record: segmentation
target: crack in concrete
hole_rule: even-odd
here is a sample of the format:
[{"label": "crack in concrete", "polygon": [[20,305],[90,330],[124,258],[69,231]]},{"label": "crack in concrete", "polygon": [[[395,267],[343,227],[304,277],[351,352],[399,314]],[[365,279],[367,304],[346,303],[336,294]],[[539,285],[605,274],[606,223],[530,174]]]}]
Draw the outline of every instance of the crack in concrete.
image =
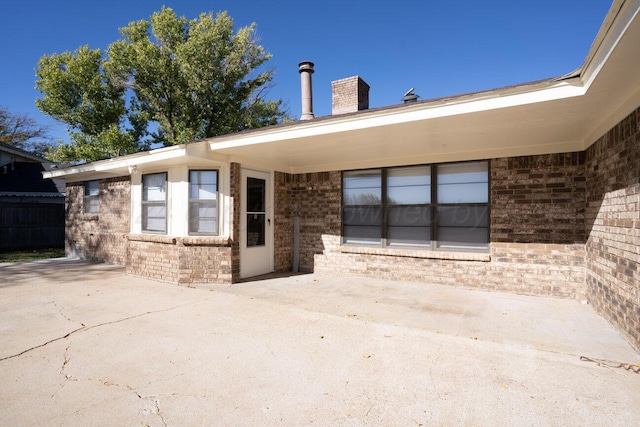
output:
[{"label": "crack in concrete", "polygon": [[160,310],[144,312],[124,318],[98,324],[86,327],[84,323],[81,323],[82,326],[69,332],[62,336],[50,340],[42,344],[40,344],[22,351],[18,353],[0,358],[0,362],[21,356],[32,351],[46,346],[51,343],[63,340],[80,331],[88,331],[88,330],[104,326],[123,322],[144,316],[173,310],[187,305],[200,303],[209,299],[203,299],[203,300],[181,304],[176,306]]},{"label": "crack in concrete", "polygon": [[59,392],[63,390],[68,381],[79,381],[69,374],[65,374],[64,371],[66,366],[70,360],[67,356],[71,345],[70,341],[64,351],[63,362],[59,372],[65,379],[60,386],[60,388],[53,393],[50,397],[51,398],[55,397]]},{"label": "crack in concrete", "polygon": [[64,314],[62,307],[61,307],[57,304],[55,300],[51,300],[50,303],[55,307],[56,307],[60,315],[61,316],[66,320],[73,323],[77,323],[76,322]]},{"label": "crack in concrete", "polygon": [[57,341],[62,340],[67,338],[73,334],[79,331],[86,329],[83,325],[82,327],[75,329],[60,337],[55,338],[44,343],[30,348],[16,354],[0,358],[0,362],[17,357],[18,357],[36,349],[44,347],[49,344]]},{"label": "crack in concrete", "polygon": [[142,409],[142,413],[145,415],[153,414],[158,416],[162,422],[165,427],[169,426],[168,425],[164,417],[160,408],[160,401],[158,395],[151,395],[146,397],[141,395],[136,391],[134,391],[137,397],[142,400],[147,401],[147,405]]}]

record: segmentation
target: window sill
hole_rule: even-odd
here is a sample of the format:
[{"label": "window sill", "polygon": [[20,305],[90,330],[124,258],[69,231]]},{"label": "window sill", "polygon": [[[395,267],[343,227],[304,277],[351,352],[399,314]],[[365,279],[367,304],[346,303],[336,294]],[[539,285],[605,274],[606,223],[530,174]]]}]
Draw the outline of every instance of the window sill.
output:
[{"label": "window sill", "polygon": [[83,213],[82,216],[82,220],[87,221],[98,221],[99,219],[99,214],[97,213]]},{"label": "window sill", "polygon": [[230,239],[226,236],[196,236],[182,237],[162,235],[144,234],[128,234],[128,241],[148,242],[174,245],[179,244],[186,246],[230,246]]},{"label": "window sill", "polygon": [[385,248],[373,247],[351,246],[340,246],[340,253],[360,254],[369,255],[388,256],[433,259],[453,260],[464,261],[479,261],[486,262],[491,261],[491,255],[487,252],[471,252],[449,251],[438,251],[403,248]]},{"label": "window sill", "polygon": [[176,239],[180,242],[186,246],[230,246],[230,238],[227,236],[191,236],[187,237],[180,237]]},{"label": "window sill", "polygon": [[174,237],[164,235],[152,234],[128,234],[128,241],[148,242],[170,244],[176,244],[176,238]]}]

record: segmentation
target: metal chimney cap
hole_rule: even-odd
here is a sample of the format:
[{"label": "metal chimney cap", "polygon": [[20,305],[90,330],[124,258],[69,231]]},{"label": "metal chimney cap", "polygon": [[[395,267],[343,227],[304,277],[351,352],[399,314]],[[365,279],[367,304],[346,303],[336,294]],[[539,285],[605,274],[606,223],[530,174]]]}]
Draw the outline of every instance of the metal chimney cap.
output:
[{"label": "metal chimney cap", "polygon": [[407,91],[401,99],[404,103],[416,102],[419,97],[419,95],[413,93],[414,89],[413,87]]},{"label": "metal chimney cap", "polygon": [[299,63],[299,72],[301,73],[304,71],[312,73],[314,72],[314,63],[310,61],[304,61]]}]

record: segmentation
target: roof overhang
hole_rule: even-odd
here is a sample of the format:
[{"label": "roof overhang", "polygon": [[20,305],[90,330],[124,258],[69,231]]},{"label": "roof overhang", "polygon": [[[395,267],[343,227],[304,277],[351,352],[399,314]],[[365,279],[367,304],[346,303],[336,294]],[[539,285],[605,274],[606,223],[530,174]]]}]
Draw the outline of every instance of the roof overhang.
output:
[{"label": "roof overhang", "polygon": [[296,122],[213,138],[184,145],[156,150],[50,172],[48,177],[63,177],[67,180],[80,177],[87,179],[128,174],[130,166],[143,164],[163,166],[206,158],[243,163],[291,173],[300,173],[410,164],[468,160],[581,151],[585,149],[640,105],[640,23],[637,15],[640,8],[640,0],[615,0],[582,66],[575,71],[559,78],[476,93]]},{"label": "roof overhang", "polygon": [[[62,178],[69,182],[76,180],[90,180],[125,176],[135,173],[139,170],[151,171],[155,169],[160,169],[175,165],[185,164],[206,166],[218,158],[215,154],[208,152],[206,144],[202,143],[190,143],[152,150],[115,158],[57,169],[52,169],[42,174],[46,178]],[[225,161],[228,159],[224,156],[217,161]]]},{"label": "roof overhang", "polygon": [[65,192],[11,192],[5,191],[0,193],[0,197],[34,197],[41,198],[39,197],[54,198],[65,198]]}]

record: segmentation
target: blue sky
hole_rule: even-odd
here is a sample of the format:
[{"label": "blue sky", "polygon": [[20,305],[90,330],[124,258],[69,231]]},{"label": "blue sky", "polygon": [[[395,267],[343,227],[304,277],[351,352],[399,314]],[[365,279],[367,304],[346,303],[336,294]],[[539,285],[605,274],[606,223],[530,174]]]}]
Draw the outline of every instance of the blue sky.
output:
[{"label": "blue sky", "polygon": [[304,2],[289,0],[268,1],[260,0],[181,1],[129,0],[92,1],[50,0],[19,0],[0,3],[0,103],[14,113],[28,114],[40,124],[52,126],[52,136],[67,140],[64,128],[37,110],[34,99],[42,95],[34,89],[36,64],[41,55],[73,50],[82,45],[103,49],[120,37],[118,29],[135,20],[147,19],[164,5],[192,20],[202,12],[227,10],[238,28],[256,22],[260,43],[274,56],[267,64],[275,70],[274,86],[269,93],[270,98],[283,99],[292,116],[298,118],[301,114],[298,63],[306,59],[316,63],[313,78],[314,112],[317,117],[331,114],[331,80],[360,75],[370,86],[370,108],[401,103],[400,98],[411,87],[424,99],[489,89],[562,75],[580,67],[610,6],[612,1],[556,0],[517,1],[399,0],[393,2],[329,0]]}]

